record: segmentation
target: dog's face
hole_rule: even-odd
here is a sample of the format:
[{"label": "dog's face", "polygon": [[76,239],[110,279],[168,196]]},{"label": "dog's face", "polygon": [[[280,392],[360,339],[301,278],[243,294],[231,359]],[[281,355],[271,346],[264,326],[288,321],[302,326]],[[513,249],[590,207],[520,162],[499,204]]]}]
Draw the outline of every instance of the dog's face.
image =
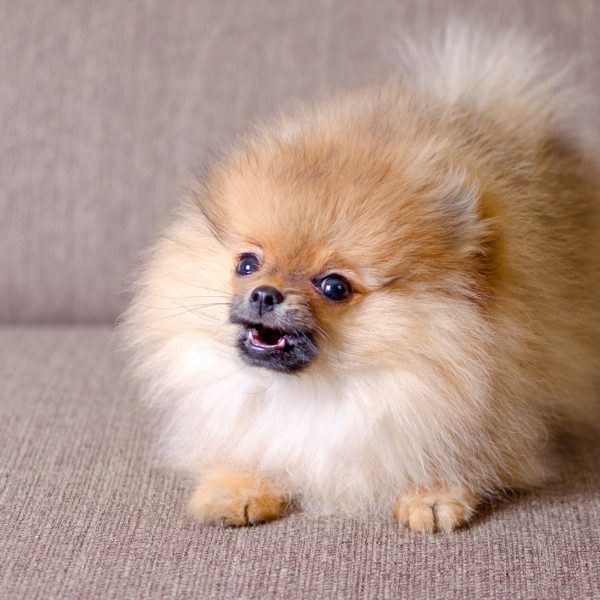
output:
[{"label": "dog's face", "polygon": [[471,294],[478,284],[481,228],[474,207],[473,193],[462,175],[428,165],[382,148],[376,139],[352,139],[328,142],[304,136],[301,142],[275,145],[263,144],[237,154],[228,163],[214,171],[198,196],[200,209],[230,257],[226,275],[231,293],[229,320],[239,329],[236,341],[239,354],[248,364],[288,373],[297,372],[321,361],[358,367],[385,362],[387,357],[401,352],[419,326],[419,320],[428,319],[426,307],[418,305],[427,294]]},{"label": "dog's face", "polygon": [[242,250],[234,255],[233,294],[230,316],[231,321],[240,326],[238,345],[241,355],[248,363],[290,373],[301,370],[316,360],[326,340],[334,334],[334,323],[356,304],[365,288],[356,269],[351,267],[341,254],[333,252],[335,248],[320,241],[316,243],[293,244],[287,236],[280,238],[270,236],[244,246]]}]

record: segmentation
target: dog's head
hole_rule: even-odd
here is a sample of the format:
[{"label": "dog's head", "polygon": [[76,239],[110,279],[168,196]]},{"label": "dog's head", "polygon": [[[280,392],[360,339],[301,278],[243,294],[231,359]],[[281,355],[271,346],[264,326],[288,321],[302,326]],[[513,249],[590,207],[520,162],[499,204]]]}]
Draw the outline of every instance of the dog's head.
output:
[{"label": "dog's head", "polygon": [[[206,287],[224,289],[230,294],[229,321],[237,327],[236,342],[239,353],[248,364],[288,373],[300,371],[321,360],[351,368],[383,363],[399,353],[406,353],[424,321],[435,317],[435,300],[451,297],[479,301],[482,292],[481,277],[487,242],[477,191],[465,173],[453,169],[434,154],[431,139],[409,140],[381,138],[369,131],[331,127],[327,134],[316,128],[282,139],[262,138],[237,151],[230,159],[213,170],[196,194],[195,206],[210,227],[210,244],[217,240],[226,258]],[[206,236],[186,242],[202,249]]]}]

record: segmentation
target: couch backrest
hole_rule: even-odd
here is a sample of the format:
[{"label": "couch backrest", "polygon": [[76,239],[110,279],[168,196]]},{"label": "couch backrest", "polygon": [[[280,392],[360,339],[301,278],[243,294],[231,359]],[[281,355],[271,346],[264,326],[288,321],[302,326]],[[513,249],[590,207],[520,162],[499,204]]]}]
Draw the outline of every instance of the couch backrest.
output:
[{"label": "couch backrest", "polygon": [[[442,2],[430,0],[124,0],[82,1],[0,0],[0,322],[111,322],[124,306],[127,276],[138,252],[151,238],[160,216],[176,198],[179,184],[248,122],[324,89],[346,87],[380,77],[387,67],[379,49],[384,38],[416,21],[443,21],[442,12],[470,18],[475,4],[479,15],[498,27],[514,22],[553,38],[559,48],[584,57],[575,74],[591,89],[600,89],[600,3],[596,0],[491,0]],[[579,114],[579,122],[592,137],[600,131],[600,105],[596,99]]]}]

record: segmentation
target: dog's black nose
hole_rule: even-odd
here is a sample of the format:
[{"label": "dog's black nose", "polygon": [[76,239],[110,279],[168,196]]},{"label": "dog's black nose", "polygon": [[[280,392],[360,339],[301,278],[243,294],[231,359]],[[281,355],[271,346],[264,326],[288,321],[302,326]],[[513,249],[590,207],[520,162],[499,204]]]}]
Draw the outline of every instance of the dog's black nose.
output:
[{"label": "dog's black nose", "polygon": [[272,311],[275,305],[283,302],[284,297],[279,290],[271,286],[259,286],[252,291],[249,301],[251,305],[257,312],[260,317],[265,313]]}]

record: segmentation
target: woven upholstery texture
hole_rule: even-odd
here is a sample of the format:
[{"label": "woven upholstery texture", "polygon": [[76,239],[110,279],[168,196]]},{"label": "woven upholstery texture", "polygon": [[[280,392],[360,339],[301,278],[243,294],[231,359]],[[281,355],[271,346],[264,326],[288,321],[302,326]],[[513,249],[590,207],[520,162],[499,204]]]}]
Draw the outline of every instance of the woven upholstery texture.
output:
[{"label": "woven upholstery texture", "polygon": [[592,447],[570,451],[561,481],[486,512],[471,528],[448,535],[413,534],[391,521],[373,523],[333,518],[311,518],[298,514],[272,524],[246,529],[222,529],[198,525],[184,514],[189,487],[185,479],[162,468],[153,453],[152,433],[155,426],[120,377],[120,362],[111,355],[111,330],[105,327],[0,328],[0,379],[3,383],[0,434],[0,598],[98,598],[109,600],[165,598],[358,598],[537,599],[600,598],[600,451]]},{"label": "woven upholstery texture", "polygon": [[444,21],[447,15],[481,20],[499,28],[515,23],[547,39],[560,55],[578,57],[571,68],[573,79],[592,92],[571,123],[594,148],[600,144],[600,2],[593,0],[229,0],[0,0],[0,533],[0,599],[309,598],[600,599],[600,446],[586,441],[566,450],[560,479],[546,487],[483,512],[472,527],[447,535],[417,535],[393,523],[308,517],[299,513],[269,525],[235,531],[200,526],[184,514],[190,483],[163,467],[155,454],[156,425],[122,374],[120,358],[114,356],[111,324],[125,305],[128,277],[141,249],[151,240],[186,179],[203,168],[253,121],[293,107],[295,100],[382,79],[394,64],[381,50],[386,40],[418,25]]},{"label": "woven upholstery texture", "polygon": [[[600,3],[595,0],[489,0],[444,2],[432,0],[168,0],[105,0],[101,2],[58,0],[0,0],[0,277],[0,322],[109,322],[123,309],[130,268],[188,177],[199,170],[253,120],[293,106],[295,100],[380,79],[393,65],[382,50],[387,40],[422,23],[444,21],[446,14],[485,21],[498,28],[513,22],[544,37],[566,57],[578,56],[572,77],[593,91],[600,87]],[[579,111],[577,123],[591,137],[597,137],[600,126],[600,100],[595,92]]]}]

